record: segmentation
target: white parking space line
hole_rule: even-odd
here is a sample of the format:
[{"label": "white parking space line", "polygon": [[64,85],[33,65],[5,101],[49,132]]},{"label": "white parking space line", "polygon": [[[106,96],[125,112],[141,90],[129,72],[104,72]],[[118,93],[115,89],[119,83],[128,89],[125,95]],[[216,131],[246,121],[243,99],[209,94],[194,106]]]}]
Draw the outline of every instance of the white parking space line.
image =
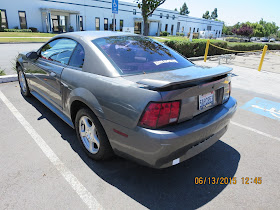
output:
[{"label": "white parking space line", "polygon": [[102,207],[93,196],[79,181],[63,163],[52,150],[43,139],[27,121],[6,97],[0,90],[0,98],[16,118],[22,125],[29,134],[37,144],[43,152],[51,162],[64,178],[70,185],[73,189],[80,197],[85,204],[91,209],[102,209]]},{"label": "white parking space line", "polygon": [[268,134],[252,128],[245,126],[235,122],[231,121],[232,124],[243,128],[251,131],[256,133],[270,138],[275,140],[280,141],[280,138],[272,136],[273,135]]}]

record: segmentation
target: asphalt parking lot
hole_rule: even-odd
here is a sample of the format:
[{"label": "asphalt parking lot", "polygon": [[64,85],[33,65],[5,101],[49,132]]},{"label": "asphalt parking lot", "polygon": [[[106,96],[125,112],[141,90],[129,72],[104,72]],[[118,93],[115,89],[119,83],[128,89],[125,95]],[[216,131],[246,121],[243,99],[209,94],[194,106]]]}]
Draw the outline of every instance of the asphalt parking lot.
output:
[{"label": "asphalt parking lot", "polygon": [[0,55],[1,53],[0,60],[0,70],[4,70],[7,75],[15,74],[17,72],[14,70],[15,62],[16,58],[19,53],[24,52],[28,52],[33,50],[37,50],[44,44],[42,43],[24,43],[20,44],[0,44]]},{"label": "asphalt parking lot", "polygon": [[[25,99],[20,95],[18,82],[0,84],[0,184],[0,209],[84,209],[88,208],[121,209],[194,209],[198,208],[205,209],[279,209],[280,193],[279,189],[280,183],[280,134],[279,130],[280,124],[280,74],[266,71],[261,72],[248,68],[230,65],[234,68],[232,82],[232,96],[238,100],[238,109],[226,134],[214,145],[202,153],[176,166],[161,170],[151,169],[117,157],[105,162],[96,162],[88,158],[81,149],[77,141],[75,131],[62,121],[35,98]],[[217,183],[195,184],[196,177],[236,178],[236,183],[227,184]],[[262,179],[261,183],[254,184],[255,177]],[[249,178],[248,184],[242,183],[242,178]],[[215,66],[217,62],[208,62],[206,65]],[[199,60],[196,64],[205,65]]]}]

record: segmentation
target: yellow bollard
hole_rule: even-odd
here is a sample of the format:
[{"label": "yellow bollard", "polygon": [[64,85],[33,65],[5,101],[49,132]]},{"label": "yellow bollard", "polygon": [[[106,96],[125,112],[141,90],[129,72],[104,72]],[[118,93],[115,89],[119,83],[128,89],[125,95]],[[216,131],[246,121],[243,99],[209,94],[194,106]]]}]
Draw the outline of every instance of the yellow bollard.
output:
[{"label": "yellow bollard", "polygon": [[268,46],[266,44],[263,49],[263,51],[260,63],[258,70],[259,71],[261,71],[264,59]]},{"label": "yellow bollard", "polygon": [[207,42],[205,52],[204,58],[204,62],[206,62],[208,54],[208,52],[210,44],[210,39],[208,39]]}]

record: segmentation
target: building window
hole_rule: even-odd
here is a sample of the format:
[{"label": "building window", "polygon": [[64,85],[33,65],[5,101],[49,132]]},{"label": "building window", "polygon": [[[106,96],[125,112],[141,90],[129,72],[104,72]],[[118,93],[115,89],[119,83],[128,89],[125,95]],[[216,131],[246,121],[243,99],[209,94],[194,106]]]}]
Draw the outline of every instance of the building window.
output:
[{"label": "building window", "polygon": [[180,22],[177,22],[177,28],[176,32],[179,32],[180,28]]},{"label": "building window", "polygon": [[199,32],[199,28],[197,28],[197,34]]},{"label": "building window", "polygon": [[184,31],[184,27],[182,27],[182,34]]},{"label": "building window", "polygon": [[120,20],[120,31],[123,31],[123,20]]},{"label": "building window", "polygon": [[211,26],[207,26],[207,30],[210,31],[211,31],[212,26],[211,28]]},{"label": "building window", "polygon": [[95,30],[99,31],[100,29],[100,18],[96,17],[95,20]]},{"label": "building window", "polygon": [[161,14],[160,12],[160,18],[164,17],[163,16],[162,12]]},{"label": "building window", "polygon": [[83,18],[84,17],[80,16],[80,31],[83,31]]},{"label": "building window", "polygon": [[141,24],[142,26],[141,22],[135,22],[134,25],[134,30],[135,34],[141,34],[141,27],[142,29]]},{"label": "building window", "polygon": [[136,9],[133,9],[133,15],[136,15]]},{"label": "building window", "polygon": [[193,34],[195,32],[195,28],[193,28]]},{"label": "building window", "polygon": [[172,25],[171,28],[171,35],[173,35],[174,25]]},{"label": "building window", "polygon": [[19,16],[20,28],[23,29],[27,29],[26,15],[25,11],[20,11],[18,12]]},{"label": "building window", "polygon": [[104,30],[108,30],[108,18],[104,18]]},{"label": "building window", "polygon": [[1,22],[1,26],[0,27],[5,28],[7,29],[8,27],[7,17],[6,14],[6,10],[2,10],[1,8],[1,17],[2,21]]},{"label": "building window", "polygon": [[169,19],[169,14],[167,14],[166,17],[166,19]]},{"label": "building window", "polygon": [[[113,27],[114,19],[112,19],[112,24],[110,24],[110,30],[114,31],[113,30]],[[115,20],[115,32],[116,30],[116,18]]]},{"label": "building window", "polygon": [[168,24],[166,24],[165,27],[165,31],[168,31]]},{"label": "building window", "polygon": [[172,17],[173,21],[175,19],[175,15],[173,15]]}]

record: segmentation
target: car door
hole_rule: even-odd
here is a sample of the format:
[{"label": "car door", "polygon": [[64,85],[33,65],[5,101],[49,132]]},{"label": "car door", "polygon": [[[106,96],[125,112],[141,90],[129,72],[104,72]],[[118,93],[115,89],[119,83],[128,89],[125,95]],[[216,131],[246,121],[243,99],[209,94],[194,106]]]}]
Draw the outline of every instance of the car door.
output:
[{"label": "car door", "polygon": [[65,38],[60,38],[50,42],[43,46],[39,52],[39,57],[36,61],[32,62],[32,81],[31,81],[33,89],[51,103],[58,108],[62,110],[62,97],[61,84],[60,80],[63,69],[67,66],[71,56],[77,44],[77,42],[71,39]]},{"label": "car door", "polygon": [[67,106],[69,102],[69,95],[73,89],[80,87],[75,85],[76,83],[77,85],[76,81],[81,81],[81,75],[84,62],[85,54],[84,48],[81,44],[77,44],[77,45],[71,57],[67,67],[64,68],[61,76],[62,92],[63,107],[66,115],[69,108],[69,106]]}]

